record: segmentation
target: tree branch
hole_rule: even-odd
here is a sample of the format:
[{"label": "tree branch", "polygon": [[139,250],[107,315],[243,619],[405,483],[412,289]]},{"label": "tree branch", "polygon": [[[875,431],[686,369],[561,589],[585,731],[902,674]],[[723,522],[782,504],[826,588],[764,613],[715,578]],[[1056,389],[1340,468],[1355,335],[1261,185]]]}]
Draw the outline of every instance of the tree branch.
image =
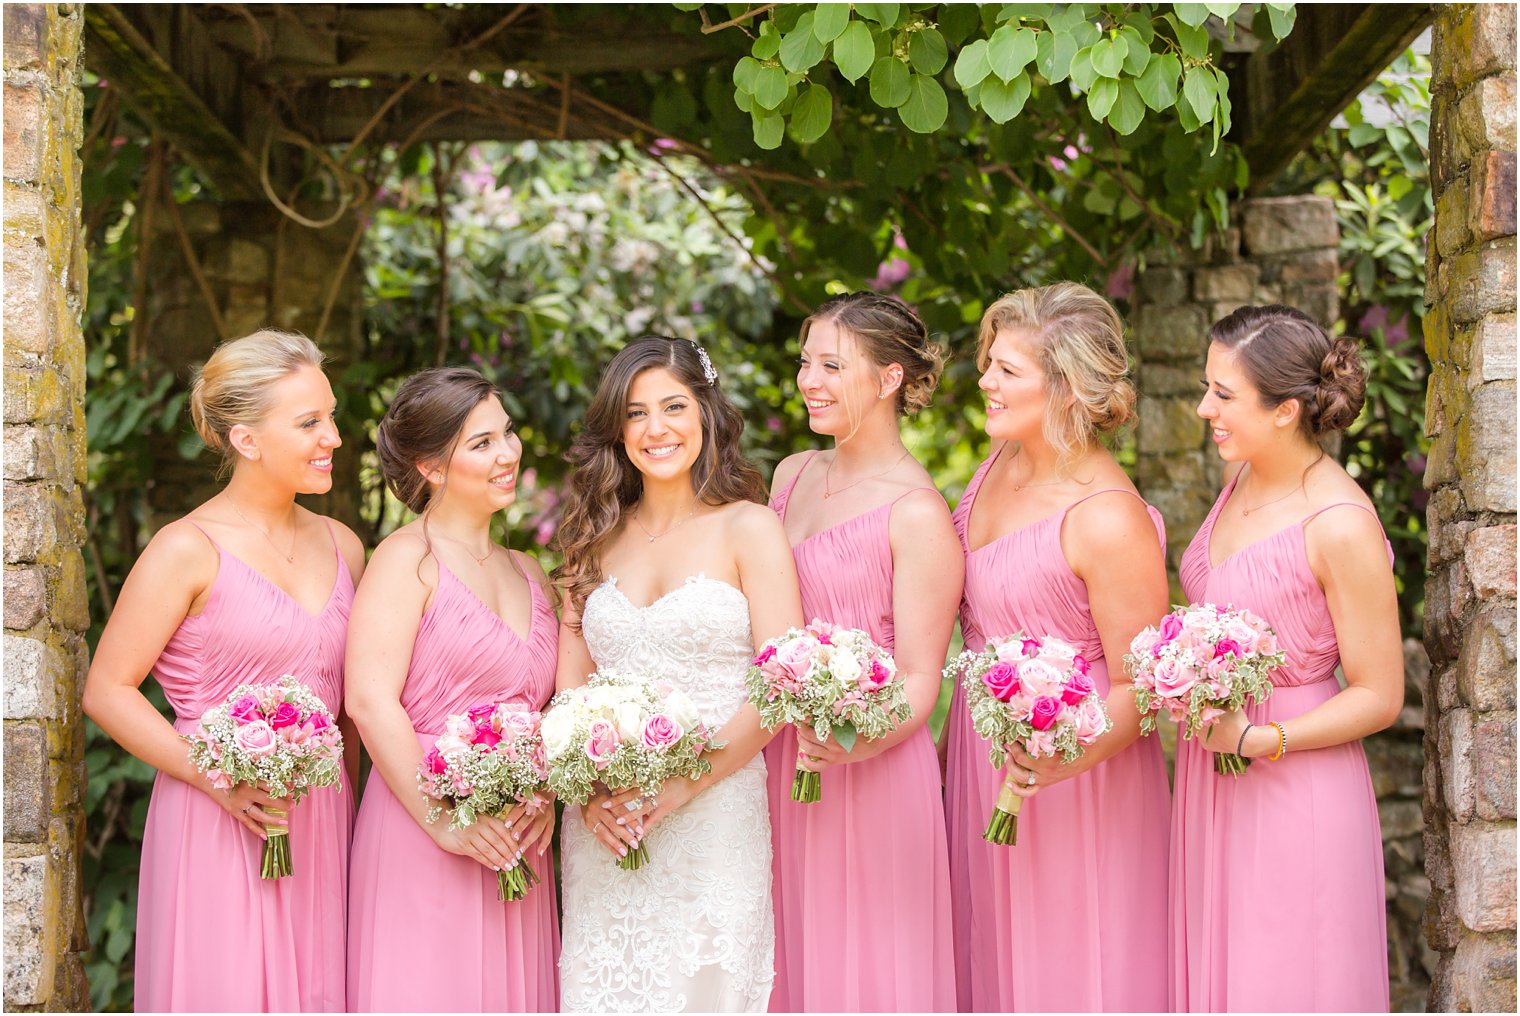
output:
[{"label": "tree branch", "polygon": [[1018,174],[1005,164],[999,164],[980,167],[983,172],[991,171],[1000,172],[1011,180],[1031,201],[1037,208],[1063,229],[1065,233],[1078,243],[1100,266],[1107,267],[1107,261],[1095,246],[1090,242],[1034,191]]},{"label": "tree branch", "polygon": [[705,35],[714,33],[730,27],[736,26],[776,7],[777,3],[767,3],[749,10],[738,16],[717,24],[707,24],[705,9],[701,10],[704,24],[700,31]]}]

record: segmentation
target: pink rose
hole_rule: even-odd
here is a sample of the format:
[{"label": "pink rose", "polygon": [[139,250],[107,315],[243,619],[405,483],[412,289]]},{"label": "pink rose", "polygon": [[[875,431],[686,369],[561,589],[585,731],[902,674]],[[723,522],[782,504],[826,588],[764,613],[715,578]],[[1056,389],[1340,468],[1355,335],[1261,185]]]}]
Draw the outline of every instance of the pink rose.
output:
[{"label": "pink rose", "polygon": [[488,747],[494,747],[502,741],[502,736],[491,727],[489,720],[476,727],[472,741],[472,745],[484,745]]},{"label": "pink rose", "polygon": [[514,737],[524,737],[532,734],[537,724],[538,719],[536,714],[519,711],[509,711],[502,718],[502,727],[505,731],[509,731]]},{"label": "pink rose", "polygon": [[1230,638],[1223,638],[1214,646],[1214,656],[1216,659],[1224,657],[1227,654],[1231,654],[1238,658],[1243,658],[1244,652],[1240,644]]},{"label": "pink rose", "polygon": [[1185,695],[1194,684],[1194,676],[1190,668],[1170,657],[1158,661],[1155,668],[1155,690],[1157,694],[1166,697],[1179,697]]},{"label": "pink rose", "polygon": [[1033,702],[1030,721],[1032,726],[1039,731],[1049,730],[1055,723],[1062,710],[1062,703],[1060,699],[1052,696],[1040,695]]},{"label": "pink rose", "polygon": [[1076,732],[1078,740],[1085,744],[1091,744],[1104,730],[1107,725],[1106,716],[1098,699],[1089,699],[1075,710]]},{"label": "pink rose", "polygon": [[447,760],[442,752],[435,746],[429,750],[424,761],[429,772],[436,775],[445,773],[447,768]]},{"label": "pink rose", "polygon": [[1074,705],[1084,700],[1094,692],[1095,688],[1094,684],[1084,671],[1073,674],[1066,684],[1061,693],[1061,699],[1065,704]]},{"label": "pink rose", "polygon": [[1039,659],[1027,661],[1019,666],[1019,675],[1021,683],[1034,696],[1044,695],[1059,696],[1065,684],[1063,674],[1052,665]]},{"label": "pink rose", "polygon": [[680,740],[684,733],[678,723],[663,714],[655,714],[646,720],[642,732],[642,742],[645,747],[657,751],[665,751]]},{"label": "pink rose", "polygon": [[1073,657],[1072,666],[1075,671],[1079,674],[1085,676],[1089,674],[1091,666],[1090,662],[1082,654],[1078,654]]},{"label": "pink rose", "polygon": [[603,769],[610,763],[618,748],[620,743],[616,727],[608,721],[599,719],[593,722],[590,727],[584,749],[586,754],[591,760],[597,769]]},{"label": "pink rose", "polygon": [[306,723],[310,728],[313,733],[319,734],[329,729],[331,722],[325,713],[319,712],[314,712],[307,718]]},{"label": "pink rose", "polygon": [[238,748],[251,757],[256,758],[266,757],[274,752],[277,746],[277,736],[271,726],[262,720],[254,720],[237,728],[233,738]]},{"label": "pink rose", "polygon": [[275,709],[270,721],[270,726],[275,729],[279,729],[300,723],[300,710],[295,704],[288,702],[281,702]]},{"label": "pink rose", "polygon": [[1183,628],[1182,621],[1174,614],[1169,614],[1162,620],[1159,631],[1159,642],[1169,642],[1175,639],[1181,632]]},{"label": "pink rose", "polygon": [[467,712],[468,719],[478,729],[484,724],[489,724],[496,711],[496,705],[488,703],[474,705]]},{"label": "pink rose", "polygon": [[795,638],[783,644],[777,652],[775,662],[787,675],[799,681],[804,680],[811,666],[813,656],[821,644],[817,639],[804,636]]},{"label": "pink rose", "polygon": [[244,695],[234,702],[230,709],[230,717],[241,724],[262,718],[258,700],[252,695]]},{"label": "pink rose", "polygon": [[988,668],[982,675],[982,682],[999,701],[1007,702],[1020,690],[1019,669],[1011,664],[1000,662]]}]

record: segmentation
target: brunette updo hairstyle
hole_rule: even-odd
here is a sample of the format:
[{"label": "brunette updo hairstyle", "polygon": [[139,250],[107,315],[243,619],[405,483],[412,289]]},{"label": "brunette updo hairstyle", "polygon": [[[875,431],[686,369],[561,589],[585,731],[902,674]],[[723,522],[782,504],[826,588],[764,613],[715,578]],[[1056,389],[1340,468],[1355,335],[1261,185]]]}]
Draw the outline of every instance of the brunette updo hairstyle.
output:
[{"label": "brunette updo hairstyle", "polygon": [[1129,376],[1122,320],[1109,302],[1084,285],[1065,281],[1042,287],[1019,290],[999,298],[985,312],[980,325],[977,352],[978,367],[985,372],[990,360],[990,349],[1000,329],[1017,328],[1029,332],[1030,350],[1045,376],[1046,396],[1043,435],[1065,466],[1090,447],[1096,435],[1113,431],[1134,420],[1137,395]]},{"label": "brunette updo hairstyle", "polygon": [[272,329],[263,329],[219,345],[205,363],[194,371],[190,393],[190,410],[195,429],[206,446],[221,456],[219,475],[229,473],[238,456],[228,438],[231,429],[238,425],[253,427],[263,420],[271,405],[273,385],[303,367],[321,368],[325,356],[305,335]]},{"label": "brunette updo hairstyle", "polygon": [[469,415],[484,400],[501,397],[499,388],[475,370],[463,367],[445,367],[424,370],[406,379],[398,389],[378,427],[376,441],[383,479],[392,493],[413,512],[424,514],[433,496],[433,488],[418,468],[419,463],[436,463],[445,470]]},{"label": "brunette updo hairstyle", "polygon": [[1210,332],[1210,342],[1232,350],[1258,392],[1263,406],[1269,410],[1295,398],[1301,405],[1299,420],[1301,432],[1311,440],[1345,429],[1357,418],[1364,401],[1367,374],[1356,341],[1347,337],[1333,337],[1307,314],[1285,305],[1244,306],[1214,324]]},{"label": "brunette updo hairstyle", "polygon": [[627,513],[642,498],[643,476],[627,455],[623,440],[630,389],[636,378],[647,370],[663,368],[692,393],[702,421],[702,446],[690,475],[694,491],[701,503],[718,506],[738,501],[765,502],[765,486],[759,470],[743,456],[740,445],[743,417],[714,380],[709,378],[710,361],[691,340],[651,335],[632,340],[606,365],[583,419],[582,428],[566,457],[572,466],[566,509],[555,539],[563,561],[555,573],[575,610],[581,610],[588,595],[604,580],[599,556]]},{"label": "brunette updo hairstyle", "polygon": [[895,363],[903,368],[903,380],[895,398],[898,413],[914,414],[930,404],[943,370],[945,355],[943,347],[930,339],[925,325],[907,305],[895,297],[864,291],[837,296],[826,301],[801,324],[800,341],[805,344],[813,323],[831,321],[854,337],[864,355],[880,368]]}]

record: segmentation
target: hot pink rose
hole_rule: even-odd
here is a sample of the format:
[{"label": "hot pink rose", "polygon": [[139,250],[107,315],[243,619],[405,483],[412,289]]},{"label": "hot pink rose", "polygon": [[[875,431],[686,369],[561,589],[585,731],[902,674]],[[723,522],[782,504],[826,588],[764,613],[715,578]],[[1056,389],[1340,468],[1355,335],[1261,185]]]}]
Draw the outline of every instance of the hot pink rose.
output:
[{"label": "hot pink rose", "polygon": [[1169,614],[1162,620],[1159,631],[1159,642],[1169,642],[1175,639],[1181,632],[1183,628],[1182,621],[1174,614]]},{"label": "hot pink rose", "polygon": [[1073,657],[1072,666],[1077,673],[1085,676],[1089,674],[1091,667],[1090,663],[1083,654],[1078,654]]},{"label": "hot pink rose", "polygon": [[269,721],[272,728],[279,729],[300,723],[300,710],[295,704],[288,702],[281,702],[276,707]]},{"label": "hot pink rose", "polygon": [[596,720],[590,726],[584,750],[597,769],[603,769],[609,764],[616,752],[620,743],[616,727],[606,720]]},{"label": "hot pink rose", "polygon": [[799,681],[805,679],[812,662],[812,657],[821,644],[818,640],[810,637],[798,637],[783,644],[776,654],[775,662],[787,675]]},{"label": "hot pink rose", "polygon": [[684,733],[679,724],[663,714],[656,714],[646,719],[642,732],[642,742],[645,747],[657,751],[665,751],[680,740]]},{"label": "hot pink rose", "polygon": [[1020,689],[1019,671],[1017,667],[1008,663],[999,662],[988,668],[982,675],[982,682],[999,701],[1008,702]]},{"label": "hot pink rose", "polygon": [[434,774],[443,774],[447,768],[447,761],[443,753],[439,751],[437,747],[432,747],[425,757],[425,761],[428,771]]},{"label": "hot pink rose", "polygon": [[753,663],[756,666],[762,666],[771,660],[776,654],[776,650],[774,646],[767,644],[762,649],[760,653],[754,658]]},{"label": "hot pink rose", "polygon": [[329,729],[331,722],[325,713],[319,712],[314,712],[307,718],[306,723],[311,729],[313,733],[319,734]]},{"label": "hot pink rose", "polygon": [[230,708],[229,713],[232,719],[240,723],[245,723],[262,718],[258,700],[253,695],[244,695],[234,702]]},{"label": "hot pink rose", "polygon": [[483,703],[471,707],[466,714],[473,725],[478,729],[484,724],[490,723],[496,711],[496,705],[488,703]]},{"label": "hot pink rose", "polygon": [[256,758],[266,757],[274,752],[277,746],[277,736],[271,726],[262,720],[253,720],[237,728],[234,736],[234,740],[239,749],[251,757]]},{"label": "hot pink rose", "polygon": [[1223,638],[1218,641],[1214,648],[1214,658],[1221,658],[1230,653],[1237,658],[1241,658],[1245,655],[1241,645],[1231,638]]},{"label": "hot pink rose", "polygon": [[1052,696],[1040,695],[1033,702],[1030,721],[1032,726],[1039,731],[1049,730],[1055,723],[1062,710],[1062,703],[1060,699]]},{"label": "hot pink rose", "polygon": [[502,740],[501,734],[497,733],[487,721],[476,727],[472,740],[472,745],[484,745],[488,747],[493,747],[499,744]]},{"label": "hot pink rose", "polygon": [[1060,694],[1063,702],[1069,705],[1074,705],[1084,700],[1094,692],[1095,687],[1091,679],[1083,672],[1073,673]]}]

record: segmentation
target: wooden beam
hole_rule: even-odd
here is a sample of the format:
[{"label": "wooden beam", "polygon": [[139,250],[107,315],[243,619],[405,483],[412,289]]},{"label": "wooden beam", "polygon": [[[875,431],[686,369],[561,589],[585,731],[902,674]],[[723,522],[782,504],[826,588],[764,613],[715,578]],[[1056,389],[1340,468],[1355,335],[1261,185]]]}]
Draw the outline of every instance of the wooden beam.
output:
[{"label": "wooden beam", "polygon": [[1231,71],[1231,95],[1237,99],[1232,134],[1241,145],[1251,169],[1251,192],[1260,192],[1300,152],[1432,22],[1432,4],[1368,4],[1299,4],[1296,27],[1278,47],[1255,52]]},{"label": "wooden beam", "polygon": [[[230,200],[262,198],[257,160],[240,136],[241,131],[211,107],[231,95],[233,104],[245,104],[235,95],[240,76],[230,60],[217,61],[219,51],[197,33],[198,24],[185,10],[164,5],[156,13],[157,21],[141,21],[141,7],[130,15],[116,4],[91,2],[84,7],[88,37],[85,52],[87,66],[118,89],[124,100],[188,161],[198,169]],[[187,81],[187,74],[201,78],[197,82]]]}]

